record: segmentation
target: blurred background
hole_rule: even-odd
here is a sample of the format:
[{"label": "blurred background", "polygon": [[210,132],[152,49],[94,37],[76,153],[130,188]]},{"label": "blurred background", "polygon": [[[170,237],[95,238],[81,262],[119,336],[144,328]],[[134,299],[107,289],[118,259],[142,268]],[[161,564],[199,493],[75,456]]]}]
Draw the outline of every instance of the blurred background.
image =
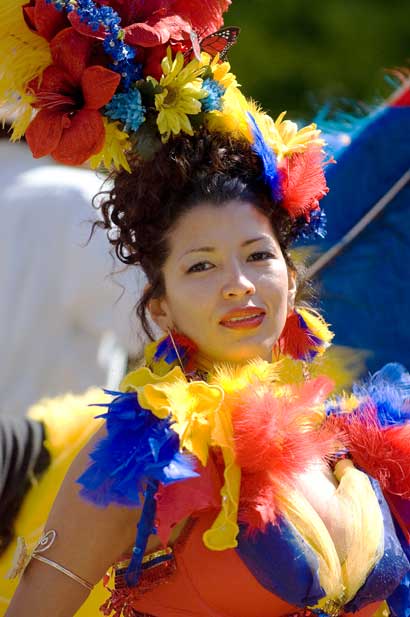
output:
[{"label": "blurred background", "polygon": [[225,18],[226,25],[237,25],[241,27],[240,41],[229,53],[230,62],[245,92],[250,93],[266,110],[275,115],[286,108],[292,118],[311,118],[322,104],[334,98],[344,98],[369,103],[389,92],[388,86],[383,79],[383,69],[405,65],[410,56],[409,34],[410,4],[399,0],[329,0],[283,0],[279,2],[272,0],[234,0]]},{"label": "blurred background", "polygon": [[[280,2],[261,0],[234,0],[226,16],[226,25],[241,26],[239,43],[229,51],[229,60],[245,93],[253,96],[274,119],[283,110],[288,110],[288,118],[304,123],[318,119],[337,164],[327,166],[326,172],[330,193],[323,202],[329,234],[309,248],[311,266],[318,256],[341,245],[345,236],[387,197],[383,210],[334,258],[314,274],[314,281],[320,300],[319,307],[335,333],[334,344],[365,353],[366,360],[362,372],[377,370],[389,362],[400,362],[408,367],[410,363],[410,332],[408,326],[410,307],[410,286],[402,265],[410,261],[410,230],[407,224],[410,214],[410,140],[410,120],[409,39],[410,3],[394,0],[388,3],[380,0],[284,0]],[[402,81],[406,93],[398,104],[391,95]],[[324,109],[330,110],[331,124],[322,124]],[[400,79],[390,71],[401,68]],[[392,196],[390,192],[395,185],[398,193]]]}]

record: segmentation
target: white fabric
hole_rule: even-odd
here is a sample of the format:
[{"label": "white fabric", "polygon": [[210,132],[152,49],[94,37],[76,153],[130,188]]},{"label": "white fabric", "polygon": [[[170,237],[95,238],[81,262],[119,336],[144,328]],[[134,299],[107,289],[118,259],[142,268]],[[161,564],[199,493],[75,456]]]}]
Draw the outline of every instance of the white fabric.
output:
[{"label": "white fabric", "polygon": [[[113,359],[119,373],[123,368],[124,350],[133,356],[141,356],[145,338],[135,315],[135,305],[146,281],[137,267],[126,269],[109,254],[109,245],[104,231],[97,230],[87,246],[91,226],[89,221],[98,217],[91,205],[91,199],[99,190],[103,180],[88,170],[58,166],[48,161],[35,162],[25,144],[0,143],[0,412],[24,415],[28,406],[44,396],[52,396],[69,391],[80,392],[92,385],[115,385],[116,378],[107,373]],[[111,271],[123,271],[110,277]]]}]

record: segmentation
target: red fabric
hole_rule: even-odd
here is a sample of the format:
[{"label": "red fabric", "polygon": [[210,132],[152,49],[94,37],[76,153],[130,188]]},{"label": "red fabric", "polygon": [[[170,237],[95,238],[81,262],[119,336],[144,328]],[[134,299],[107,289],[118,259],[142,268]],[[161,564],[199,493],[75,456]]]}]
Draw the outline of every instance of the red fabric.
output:
[{"label": "red fabric", "polygon": [[[203,544],[202,535],[211,525],[215,516],[215,512],[204,512],[199,517],[188,538],[175,547],[176,570],[166,581],[151,590],[139,595],[137,587],[127,600],[136,611],[162,617],[180,617],[184,615],[191,617],[283,617],[299,610],[295,607],[290,605],[262,587],[253,576],[241,560],[234,549],[222,551],[209,551]],[[379,604],[372,604],[353,615],[357,617],[371,617]]]},{"label": "red fabric", "polygon": [[36,97],[35,108],[40,109],[26,131],[26,139],[35,158],[50,154],[56,161],[71,165],[80,165],[104,146],[105,130],[102,117],[98,110],[112,98],[120,82],[120,75],[101,66],[89,66],[93,44],[92,40],[81,35],[72,28],[66,28],[57,35],[50,44],[54,64],[46,68],[41,79],[33,80],[29,85],[29,89]]},{"label": "red fabric", "polygon": [[157,501],[157,518],[156,525],[158,536],[163,544],[167,544],[173,526],[194,512],[196,513],[208,509],[219,510],[221,503],[220,489],[222,486],[220,475],[212,459],[210,459],[205,469],[199,462],[196,470],[201,475],[197,478],[189,479],[179,483],[175,483],[168,486],[161,485],[156,497]]},{"label": "red fabric", "polygon": [[391,103],[391,106],[396,107],[406,107],[410,106],[410,86],[407,86],[409,87],[400,90],[398,94],[397,98],[393,99]]}]

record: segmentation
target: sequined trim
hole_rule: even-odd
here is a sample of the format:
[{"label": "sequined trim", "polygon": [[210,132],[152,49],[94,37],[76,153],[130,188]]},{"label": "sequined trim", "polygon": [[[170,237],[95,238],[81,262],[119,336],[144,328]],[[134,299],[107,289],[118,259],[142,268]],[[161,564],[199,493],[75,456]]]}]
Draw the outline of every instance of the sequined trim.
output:
[{"label": "sequined trim", "polygon": [[[160,582],[167,578],[176,568],[175,558],[174,553],[171,547],[167,547],[144,556],[142,564],[139,582],[135,591],[138,595],[144,593]],[[130,560],[128,557],[117,563],[113,568],[114,574],[114,584],[115,590],[121,590],[127,588],[125,577]]]},{"label": "sequined trim", "polygon": [[326,610],[317,609],[313,610],[308,608],[300,609],[292,613],[288,613],[285,617],[344,617],[345,614],[341,608],[334,603],[330,601],[326,605]]},{"label": "sequined trim", "polygon": [[112,568],[114,579],[114,588],[110,590],[109,581],[111,577],[108,572],[104,583],[107,589],[111,593],[107,601],[99,608],[103,615],[117,617],[154,617],[154,616],[136,611],[133,606],[140,596],[153,588],[163,581],[164,583],[176,569],[175,557],[172,548],[168,547],[144,556],[139,580],[137,587],[128,587],[126,583],[125,576],[130,559],[126,555],[118,562]]},{"label": "sequined trim", "polygon": [[138,586],[131,588],[127,586],[125,580],[125,573],[130,560],[130,555],[125,555],[113,566],[112,571],[114,578],[114,588],[110,590],[109,583],[111,576],[108,572],[103,583],[110,593],[110,598],[99,608],[103,615],[117,617],[156,617],[147,613],[138,612],[133,606],[141,595],[155,588],[158,584],[167,582],[176,569],[174,550],[176,547],[181,548],[186,542],[197,519],[192,516],[186,523],[173,547],[169,547],[155,551],[144,556]]}]

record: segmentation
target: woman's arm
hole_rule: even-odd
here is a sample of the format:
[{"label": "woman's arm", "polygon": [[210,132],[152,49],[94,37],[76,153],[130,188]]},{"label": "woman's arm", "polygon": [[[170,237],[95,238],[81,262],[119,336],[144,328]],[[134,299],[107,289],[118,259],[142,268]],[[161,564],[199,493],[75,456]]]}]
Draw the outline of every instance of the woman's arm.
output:
[{"label": "woman's arm", "polygon": [[[89,503],[79,496],[80,487],[75,482],[89,464],[88,455],[96,440],[101,438],[105,432],[104,426],[77,457],[69,470],[56,499],[45,527],[45,531],[53,529],[58,533],[54,543],[43,555],[49,559],[56,562],[92,584],[96,584],[119,555],[133,544],[139,511],[135,509],[112,506],[102,509]],[[54,568],[33,558],[24,574],[5,617],[72,617],[88,596],[88,590],[80,584]]]}]

